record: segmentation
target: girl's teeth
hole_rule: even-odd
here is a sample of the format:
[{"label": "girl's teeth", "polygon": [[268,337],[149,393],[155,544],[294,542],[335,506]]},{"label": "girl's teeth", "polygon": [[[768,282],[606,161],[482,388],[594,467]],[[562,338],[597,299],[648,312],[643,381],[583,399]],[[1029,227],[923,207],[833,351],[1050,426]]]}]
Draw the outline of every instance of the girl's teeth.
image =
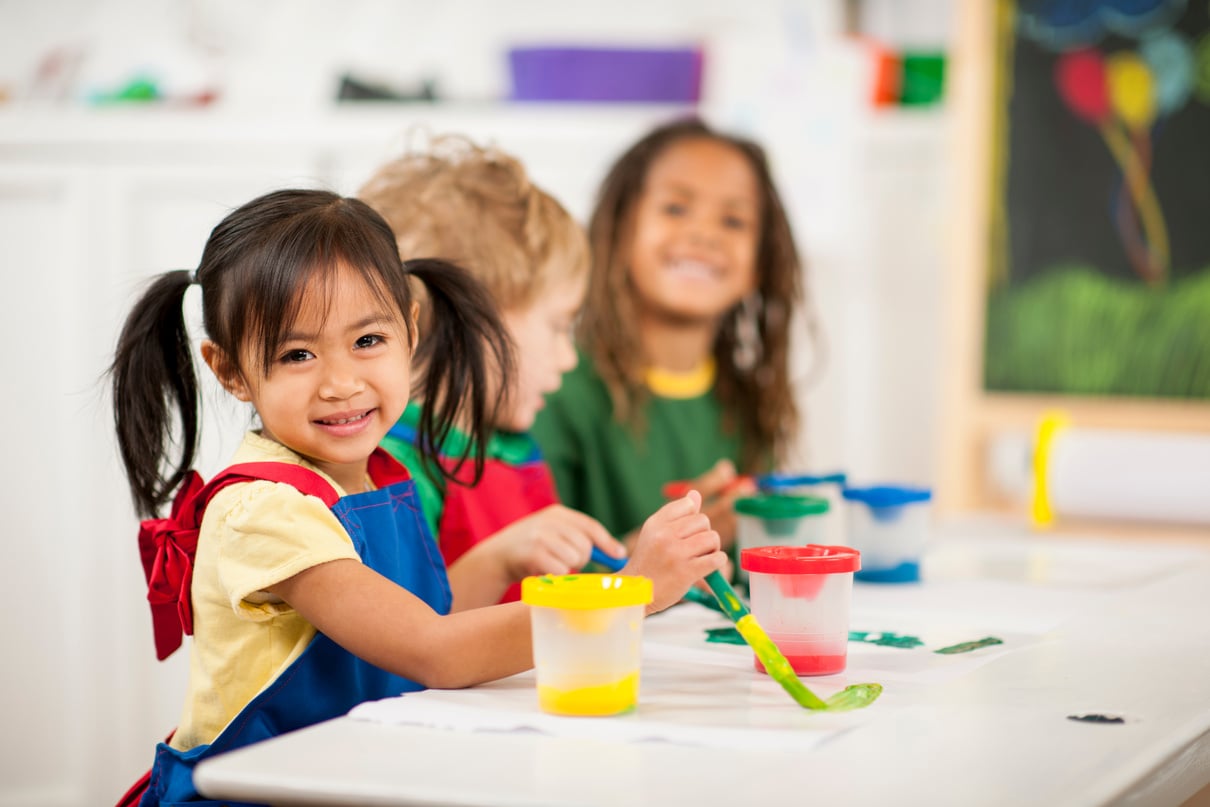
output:
[{"label": "girl's teeth", "polygon": [[331,425],[341,425],[357,421],[363,419],[367,415],[363,414],[352,418],[329,420],[322,421],[326,424]]}]

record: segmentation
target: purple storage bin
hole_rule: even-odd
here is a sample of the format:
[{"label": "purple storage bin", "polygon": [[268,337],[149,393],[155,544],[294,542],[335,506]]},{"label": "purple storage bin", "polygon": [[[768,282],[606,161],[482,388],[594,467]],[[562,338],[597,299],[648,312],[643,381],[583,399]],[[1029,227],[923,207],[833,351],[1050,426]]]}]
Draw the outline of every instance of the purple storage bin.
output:
[{"label": "purple storage bin", "polygon": [[512,80],[512,101],[549,101],[694,102],[700,101],[702,69],[702,51],[697,48],[635,49],[575,47],[521,47],[510,49],[508,54]]}]

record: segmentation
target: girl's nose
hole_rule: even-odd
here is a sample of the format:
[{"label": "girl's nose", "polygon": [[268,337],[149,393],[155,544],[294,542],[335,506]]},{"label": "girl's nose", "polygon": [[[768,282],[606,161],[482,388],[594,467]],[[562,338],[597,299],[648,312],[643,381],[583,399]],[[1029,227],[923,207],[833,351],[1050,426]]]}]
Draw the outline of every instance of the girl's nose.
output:
[{"label": "girl's nose", "polygon": [[335,400],[346,399],[362,390],[364,385],[360,376],[348,362],[331,362],[327,366],[319,388],[319,394],[321,398]]},{"label": "girl's nose", "polygon": [[688,231],[691,242],[698,244],[712,245],[718,240],[718,226],[707,216],[697,215],[690,218],[688,225]]}]

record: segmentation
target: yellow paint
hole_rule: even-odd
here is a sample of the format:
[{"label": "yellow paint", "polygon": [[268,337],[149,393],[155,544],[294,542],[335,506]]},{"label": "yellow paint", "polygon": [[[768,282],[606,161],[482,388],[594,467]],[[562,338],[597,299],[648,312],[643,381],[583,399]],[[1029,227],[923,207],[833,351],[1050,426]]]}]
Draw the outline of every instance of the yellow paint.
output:
[{"label": "yellow paint", "polygon": [[1157,110],[1153,76],[1150,69],[1142,59],[1132,52],[1121,51],[1113,54],[1106,60],[1106,75],[1111,103],[1121,119],[1132,129],[1140,130],[1149,128],[1154,121]]},{"label": "yellow paint", "polygon": [[576,633],[597,635],[606,633],[622,615],[619,609],[602,608],[595,610],[562,610],[560,615],[564,627]]},{"label": "yellow paint", "polygon": [[637,702],[639,676],[638,671],[608,684],[562,689],[538,684],[539,706],[547,713],[574,716],[600,716],[615,715],[633,709]]}]

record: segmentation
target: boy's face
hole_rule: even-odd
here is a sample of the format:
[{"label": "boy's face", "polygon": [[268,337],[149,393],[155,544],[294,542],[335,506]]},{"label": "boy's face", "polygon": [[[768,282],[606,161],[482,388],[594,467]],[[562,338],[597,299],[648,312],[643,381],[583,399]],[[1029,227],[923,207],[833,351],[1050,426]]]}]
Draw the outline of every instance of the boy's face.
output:
[{"label": "boy's face", "polygon": [[641,311],[660,317],[690,322],[715,321],[756,288],[756,258],[762,213],[757,176],[744,154],[728,144],[706,138],[692,138],[673,143],[652,162],[636,206],[629,258],[630,276],[636,290]]},{"label": "boy's face", "polygon": [[531,428],[538,412],[545,404],[545,395],[560,389],[563,374],[575,367],[577,359],[573,338],[573,326],[586,292],[586,276],[574,280],[556,281],[527,307],[502,311],[502,318],[515,346],[517,365],[513,393],[501,412],[497,427],[503,431],[524,432]]}]

